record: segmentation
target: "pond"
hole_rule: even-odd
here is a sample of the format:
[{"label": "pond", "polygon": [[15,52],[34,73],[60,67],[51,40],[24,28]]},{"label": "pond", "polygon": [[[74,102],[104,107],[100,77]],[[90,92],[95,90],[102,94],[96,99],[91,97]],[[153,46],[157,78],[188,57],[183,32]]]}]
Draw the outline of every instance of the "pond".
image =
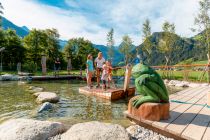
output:
[{"label": "pond", "polygon": [[[127,109],[127,104],[129,99],[124,99],[112,102],[107,100],[92,96],[85,95],[78,93],[78,88],[85,85],[85,81],[70,80],[72,81],[64,80],[60,80],[58,81],[35,81],[30,84],[20,84],[20,82],[1,82],[0,85],[0,123],[6,120],[14,118],[29,118],[41,120],[51,120],[56,121],[63,122],[67,125],[71,125],[76,123],[88,121],[100,121],[120,124],[126,127],[130,125],[129,119],[124,118],[123,112]],[[33,86],[44,87],[45,91],[49,91],[57,93],[60,97],[60,101],[56,104],[54,104],[54,109],[50,111],[46,111],[41,113],[36,113],[40,106],[35,101],[35,99],[31,93],[27,90],[29,86]],[[168,88],[171,93],[175,92],[181,89]]]}]

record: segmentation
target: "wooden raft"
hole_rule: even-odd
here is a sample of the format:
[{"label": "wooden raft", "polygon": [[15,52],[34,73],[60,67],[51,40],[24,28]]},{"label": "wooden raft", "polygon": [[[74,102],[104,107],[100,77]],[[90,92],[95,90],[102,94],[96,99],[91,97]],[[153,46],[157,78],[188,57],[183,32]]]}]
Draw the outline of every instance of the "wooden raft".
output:
[{"label": "wooden raft", "polygon": [[131,96],[134,95],[135,91],[135,88],[133,87],[128,89],[127,93],[125,93],[123,89],[107,89],[106,91],[101,89],[102,88],[96,88],[90,89],[86,87],[80,87],[79,90],[80,93],[87,94],[99,97],[110,100],[116,100],[121,99],[127,96]]},{"label": "wooden raft", "polygon": [[[181,140],[189,140],[187,139],[194,140],[210,140],[210,109],[206,106],[205,106],[207,102],[207,95],[210,90],[210,86],[205,86],[207,87],[203,87],[189,88],[185,90],[178,92],[174,94],[170,95],[170,119],[166,120],[159,121],[155,121],[141,120],[132,116],[126,111],[125,113],[126,117],[140,125],[147,128],[162,134],[166,136]],[[175,100],[181,102],[174,102]]]},{"label": "wooden raft", "polygon": [[131,74],[132,67],[131,65],[127,65],[126,68],[125,74],[124,87],[121,89],[110,89],[104,90],[101,88],[94,88],[90,89],[86,87],[81,87],[79,88],[79,92],[82,93],[91,95],[100,97],[105,99],[112,100],[116,100],[120,99],[130,96],[134,95],[135,91],[135,88],[133,87],[131,88],[129,87]]}]

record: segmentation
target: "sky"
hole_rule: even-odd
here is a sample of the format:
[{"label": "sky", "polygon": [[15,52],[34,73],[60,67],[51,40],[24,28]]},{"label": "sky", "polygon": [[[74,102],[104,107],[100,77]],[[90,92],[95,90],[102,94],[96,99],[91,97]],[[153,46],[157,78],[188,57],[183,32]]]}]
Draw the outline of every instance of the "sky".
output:
[{"label": "sky", "polygon": [[58,29],[61,39],[67,40],[71,38],[82,37],[91,41],[92,43],[106,45],[107,40],[106,39],[107,34],[112,27],[114,30],[114,34],[115,46],[119,45],[124,35],[130,35],[134,45],[139,45],[142,41],[142,24],[146,19],[150,19],[152,32],[160,32],[164,22],[168,21],[175,24],[177,34],[183,37],[190,37],[196,34],[189,29],[194,27],[194,18],[199,9],[198,0],[0,0],[4,8],[4,16],[18,26],[26,26],[30,29],[35,28],[41,29],[52,28]]}]

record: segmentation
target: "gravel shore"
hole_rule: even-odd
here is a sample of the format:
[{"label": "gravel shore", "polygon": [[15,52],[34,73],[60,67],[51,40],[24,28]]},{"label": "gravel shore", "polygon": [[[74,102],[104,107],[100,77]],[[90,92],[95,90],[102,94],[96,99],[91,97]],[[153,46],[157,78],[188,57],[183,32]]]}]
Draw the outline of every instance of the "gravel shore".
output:
[{"label": "gravel shore", "polygon": [[152,131],[152,130],[147,129],[138,125],[133,125],[131,126],[126,129],[131,136],[131,140],[175,140],[171,138],[168,138],[162,135]]}]

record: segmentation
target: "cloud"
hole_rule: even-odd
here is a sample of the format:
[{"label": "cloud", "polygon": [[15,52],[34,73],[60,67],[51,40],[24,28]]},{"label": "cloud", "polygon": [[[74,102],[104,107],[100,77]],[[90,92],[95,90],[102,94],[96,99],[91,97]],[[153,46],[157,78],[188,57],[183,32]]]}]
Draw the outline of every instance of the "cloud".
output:
[{"label": "cloud", "polygon": [[106,35],[110,28],[114,27],[114,37],[117,46],[121,42],[122,36],[127,34],[131,37],[135,45],[139,45],[141,42],[142,30],[142,25],[146,18],[149,18],[151,21],[152,31],[155,32],[161,31],[161,27],[164,21],[175,23],[176,27],[176,32],[180,35],[185,37],[189,37],[193,35],[189,28],[194,27],[194,16],[198,8],[198,0],[114,0],[106,0],[102,1],[96,0],[63,0],[62,3],[66,4],[64,8],[45,4],[48,2],[42,3],[37,0],[16,0],[14,3],[14,0],[2,0],[2,3],[5,9],[4,16],[16,24],[20,26],[25,25],[30,28],[38,28],[42,29],[49,28],[56,28],[58,29],[62,39],[67,39],[75,37],[83,37],[90,40],[96,44],[106,44]]}]

